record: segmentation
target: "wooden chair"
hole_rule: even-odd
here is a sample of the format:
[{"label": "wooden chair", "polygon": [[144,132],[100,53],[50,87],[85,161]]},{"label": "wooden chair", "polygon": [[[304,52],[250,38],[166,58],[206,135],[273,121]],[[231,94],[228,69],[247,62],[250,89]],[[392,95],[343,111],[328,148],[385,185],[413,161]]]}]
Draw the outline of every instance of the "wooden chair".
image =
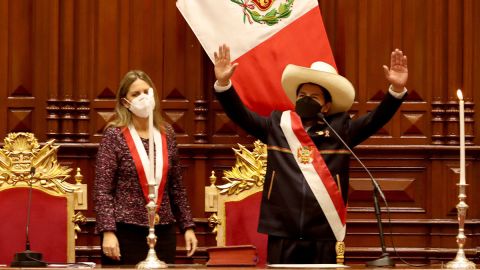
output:
[{"label": "wooden chair", "polygon": [[205,212],[214,212],[209,219],[210,223],[217,235],[217,247],[227,246],[250,245],[255,246],[258,254],[258,264],[263,266],[266,262],[267,244],[267,236],[257,232],[260,205],[266,168],[266,156],[267,152],[266,145],[258,141],[254,143],[254,150],[250,151],[240,144],[238,149],[233,149],[236,157],[236,164],[232,169],[223,173],[222,183],[216,185],[216,177],[213,171],[210,179],[211,185],[206,188]]},{"label": "wooden chair", "polygon": [[14,258],[14,254],[26,250],[26,236],[27,204],[30,186],[32,188],[29,236],[32,251],[43,253],[43,261],[50,263],[75,263],[75,247],[76,229],[79,230],[78,224],[85,222],[85,218],[80,212],[74,213],[75,208],[80,209],[86,209],[86,185],[81,184],[82,177],[79,169],[77,169],[76,184],[71,184],[66,181],[70,176],[72,169],[61,165],[57,161],[56,153],[59,146],[54,146],[54,140],[49,141],[41,147],[32,133],[10,133],[4,140],[4,145],[0,152],[0,221],[2,225],[0,232],[0,264],[10,264]]}]

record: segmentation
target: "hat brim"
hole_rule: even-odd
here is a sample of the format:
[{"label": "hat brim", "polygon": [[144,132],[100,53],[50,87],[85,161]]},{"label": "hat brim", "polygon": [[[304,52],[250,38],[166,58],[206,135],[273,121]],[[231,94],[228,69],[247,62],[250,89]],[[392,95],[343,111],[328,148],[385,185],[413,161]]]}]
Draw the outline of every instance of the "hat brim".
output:
[{"label": "hat brim", "polygon": [[296,102],[296,91],[301,84],[308,83],[318,84],[328,90],[332,98],[332,104],[328,114],[332,114],[340,112],[345,112],[349,110],[353,104],[355,96],[355,91],[353,86],[348,79],[340,75],[295,65],[289,64],[285,69],[282,76],[282,86],[286,94],[294,105]]}]

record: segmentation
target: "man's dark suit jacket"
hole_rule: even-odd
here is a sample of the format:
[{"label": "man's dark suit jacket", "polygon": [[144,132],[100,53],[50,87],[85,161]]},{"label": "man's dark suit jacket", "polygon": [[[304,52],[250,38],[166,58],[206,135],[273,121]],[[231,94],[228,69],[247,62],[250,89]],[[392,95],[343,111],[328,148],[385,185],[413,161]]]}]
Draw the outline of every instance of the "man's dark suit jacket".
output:
[{"label": "man's dark suit jacket", "polygon": [[[257,138],[267,145],[268,149],[267,166],[263,191],[258,232],[271,235],[296,239],[323,240],[335,240],[335,237],[320,206],[314,196],[298,166],[291,151],[280,126],[281,111],[273,111],[269,117],[262,117],[245,107],[233,87],[223,92],[217,92],[216,95],[224,110],[231,119],[248,133]],[[376,132],[391,119],[404,99],[398,99],[387,93],[384,99],[375,110],[352,121],[348,113],[339,113],[332,115],[327,115],[326,119],[350,147],[354,147]],[[307,131],[320,152],[328,167],[334,179],[340,178],[342,195],[346,204],[349,182],[349,152],[324,123],[319,122]],[[267,197],[270,189],[270,197]]]}]

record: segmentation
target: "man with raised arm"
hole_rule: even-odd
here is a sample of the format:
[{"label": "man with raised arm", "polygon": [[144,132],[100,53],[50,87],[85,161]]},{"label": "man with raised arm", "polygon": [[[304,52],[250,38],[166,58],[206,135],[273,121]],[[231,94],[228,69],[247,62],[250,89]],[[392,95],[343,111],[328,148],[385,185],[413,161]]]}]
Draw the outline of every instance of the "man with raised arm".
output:
[{"label": "man with raised arm", "polygon": [[354,147],[375,133],[391,119],[405,98],[407,90],[405,88],[408,76],[407,59],[403,52],[397,49],[391,53],[390,67],[383,66],[385,76],[390,86],[382,102],[372,111],[354,120],[350,118],[348,111],[354,102],[355,90],[351,83],[344,77],[338,74],[335,68],[324,62],[315,62],[309,67],[287,65],[282,76],[282,85],[286,94],[295,105],[295,111],[274,111],[267,117],[261,116],[245,107],[232,85],[230,79],[237,68],[243,68],[230,61],[230,51],[228,46],[222,45],[214,55],[215,75],[217,80],[214,86],[217,97],[229,117],[246,131],[266,144],[268,149],[267,165],[259,219],[258,232],[268,234],[267,263],[272,264],[293,264],[336,263],[336,244],[344,240],[346,227],[346,209],[349,181],[349,151],[323,121],[323,117],[350,147]]}]

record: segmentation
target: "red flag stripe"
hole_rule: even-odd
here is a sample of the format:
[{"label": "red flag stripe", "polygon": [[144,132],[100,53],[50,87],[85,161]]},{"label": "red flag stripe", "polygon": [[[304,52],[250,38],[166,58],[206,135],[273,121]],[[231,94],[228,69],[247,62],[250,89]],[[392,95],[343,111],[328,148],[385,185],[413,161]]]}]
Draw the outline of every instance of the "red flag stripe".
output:
[{"label": "red flag stripe", "polygon": [[309,67],[314,61],[323,61],[328,63],[335,67],[335,63],[322,20],[320,9],[316,7],[311,10],[279,31],[279,32],[241,56],[235,62],[240,64],[232,77],[232,81],[239,95],[246,106],[262,115],[267,115],[274,109],[282,111],[292,109],[293,105],[284,93],[281,84],[281,78],[283,71],[287,64],[292,64]]}]

